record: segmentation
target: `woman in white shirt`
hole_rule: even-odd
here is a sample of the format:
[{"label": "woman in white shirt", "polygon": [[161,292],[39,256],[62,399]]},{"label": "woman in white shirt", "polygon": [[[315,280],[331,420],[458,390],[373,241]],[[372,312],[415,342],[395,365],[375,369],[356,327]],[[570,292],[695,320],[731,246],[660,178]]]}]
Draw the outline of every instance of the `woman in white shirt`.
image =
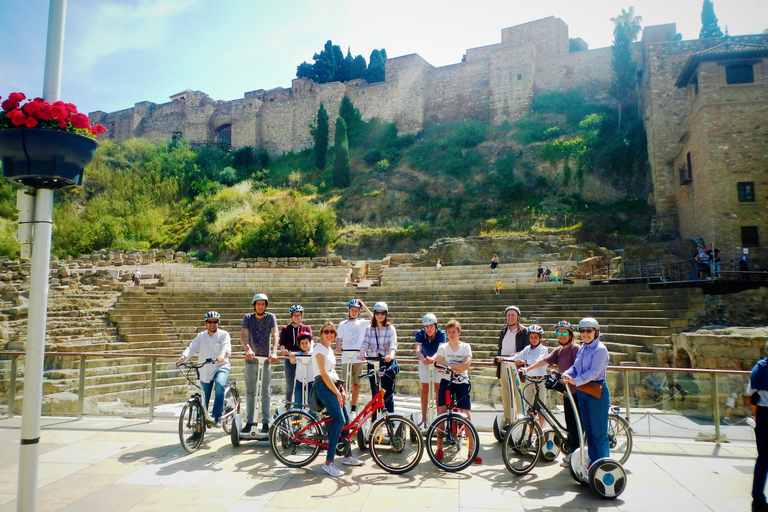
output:
[{"label": "woman in white shirt", "polygon": [[[512,358],[514,360],[517,367],[533,365],[548,355],[548,350],[542,343],[544,332],[542,328],[538,325],[532,325],[528,327],[528,332],[530,344]],[[523,397],[528,405],[532,405],[534,401],[537,390],[536,384],[527,380],[523,388]],[[544,366],[530,370],[526,374],[531,377],[543,377],[547,375],[547,370]],[[546,388],[542,381],[538,386],[538,395],[541,401],[546,402]],[[544,418],[539,414],[539,422],[542,427],[545,423]]]},{"label": "woman in white shirt", "polygon": [[[328,437],[328,452],[323,470],[331,476],[338,477],[344,474],[334,463],[335,450],[344,426],[346,426],[349,420],[344,406],[345,396],[338,388],[339,378],[335,368],[337,362],[331,345],[336,338],[337,332],[333,323],[327,322],[321,327],[321,343],[316,345],[312,352],[316,373],[314,385],[318,399],[325,407],[332,420]],[[363,464],[351,454],[351,447],[341,462],[346,465],[359,466]]]}]

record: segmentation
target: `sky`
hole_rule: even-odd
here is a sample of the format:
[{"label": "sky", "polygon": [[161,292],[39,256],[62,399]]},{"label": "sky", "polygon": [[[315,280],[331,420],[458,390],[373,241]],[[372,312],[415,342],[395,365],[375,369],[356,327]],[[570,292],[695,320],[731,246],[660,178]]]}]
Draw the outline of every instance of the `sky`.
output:
[{"label": "sky", "polygon": [[[505,0],[393,0],[374,2],[366,0],[105,0],[67,0],[60,100],[74,103],[81,112],[114,111],[130,108],[140,101],[166,103],[171,95],[189,89],[202,91],[216,100],[234,100],[253,90],[290,86],[298,65],[320,51],[327,40],[368,59],[372,50],[384,48],[390,58],[415,53],[436,67],[460,62],[465,49],[499,43],[501,29],[554,15],[568,24],[570,37],[584,39],[591,49],[611,46],[613,25],[609,19],[633,5],[644,26],[675,23],[684,40],[698,38],[702,0]],[[17,91],[33,97],[42,95],[49,0],[0,0],[0,97]],[[768,27],[768,0],[714,0],[714,6],[721,28],[733,35],[759,34]]]}]

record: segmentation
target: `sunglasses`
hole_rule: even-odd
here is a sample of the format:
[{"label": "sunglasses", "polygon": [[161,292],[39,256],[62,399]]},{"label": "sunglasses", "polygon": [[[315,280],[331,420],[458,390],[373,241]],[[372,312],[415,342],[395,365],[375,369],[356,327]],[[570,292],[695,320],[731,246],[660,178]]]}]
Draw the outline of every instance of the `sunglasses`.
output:
[{"label": "sunglasses", "polygon": [[336,334],[336,331],[332,330],[329,330],[327,329],[322,331],[322,334]]},{"label": "sunglasses", "polygon": [[570,334],[569,331],[562,331],[558,330],[557,332],[556,330],[556,335],[559,336],[567,336]]},{"label": "sunglasses", "polygon": [[376,311],[375,310],[374,315],[379,315],[386,316],[387,314],[387,312],[381,311]]},{"label": "sunglasses", "polygon": [[206,320],[205,323],[208,324],[217,324],[220,322],[217,320]]},{"label": "sunglasses", "polygon": [[582,333],[593,333],[596,331],[593,329],[579,329],[579,332]]}]

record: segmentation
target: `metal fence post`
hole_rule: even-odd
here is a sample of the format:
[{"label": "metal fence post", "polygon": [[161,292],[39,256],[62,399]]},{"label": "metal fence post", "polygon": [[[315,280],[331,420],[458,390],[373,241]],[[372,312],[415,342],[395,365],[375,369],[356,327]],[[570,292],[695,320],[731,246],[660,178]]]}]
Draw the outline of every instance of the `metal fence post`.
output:
[{"label": "metal fence post", "polygon": [[155,396],[156,381],[157,359],[153,357],[151,365],[151,379],[150,392],[149,415],[149,422],[152,422],[154,418]]},{"label": "metal fence post", "polygon": [[717,374],[712,374],[713,382],[712,390],[713,412],[715,432],[715,442],[718,446],[721,444],[720,421],[719,398],[719,389],[717,377]]},{"label": "metal fence post", "polygon": [[623,370],[622,372],[624,376],[624,396],[625,404],[626,418],[627,422],[631,425],[630,416],[630,388],[629,384],[628,379],[629,372],[627,370]]},{"label": "metal fence post", "polygon": [[10,418],[14,416],[15,412],[16,388],[17,375],[18,363],[18,356],[14,355],[11,358],[11,370],[9,386],[9,393],[8,416]]},{"label": "metal fence post", "polygon": [[78,389],[78,402],[77,419],[81,420],[83,416],[84,404],[84,390],[85,384],[86,362],[86,356],[80,356],[79,382]]}]

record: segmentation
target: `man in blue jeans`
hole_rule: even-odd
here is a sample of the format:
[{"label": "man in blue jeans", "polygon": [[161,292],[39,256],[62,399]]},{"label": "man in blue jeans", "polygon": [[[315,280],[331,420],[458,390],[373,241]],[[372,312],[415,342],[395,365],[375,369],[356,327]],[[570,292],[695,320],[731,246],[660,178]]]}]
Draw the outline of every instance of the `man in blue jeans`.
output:
[{"label": "man in blue jeans", "polygon": [[[758,453],[754,470],[752,493],[752,512],[763,512],[768,511],[768,505],[764,491],[768,472],[768,358],[763,358],[756,363],[752,370],[747,395],[753,397],[751,401],[755,415],[755,434]],[[765,346],[765,353],[768,354],[768,342]]]},{"label": "man in blue jeans", "polygon": [[217,311],[210,311],[204,316],[206,331],[199,333],[184,351],[177,361],[177,365],[192,356],[198,353],[198,363],[203,362],[209,359],[215,359],[216,363],[203,366],[200,370],[200,383],[204,393],[204,404],[207,410],[212,389],[214,393],[214,402],[212,414],[216,427],[220,427],[224,404],[225,394],[225,388],[230,370],[229,357],[231,353],[231,342],[230,335],[227,331],[217,328],[221,317]]}]

